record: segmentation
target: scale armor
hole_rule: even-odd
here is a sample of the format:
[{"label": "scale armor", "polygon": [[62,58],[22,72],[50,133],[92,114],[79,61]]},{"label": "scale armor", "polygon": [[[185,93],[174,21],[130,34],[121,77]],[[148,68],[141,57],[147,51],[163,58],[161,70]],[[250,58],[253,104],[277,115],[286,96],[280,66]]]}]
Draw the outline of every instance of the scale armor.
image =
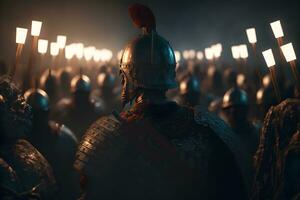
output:
[{"label": "scale armor", "polygon": [[[43,156],[28,142],[25,140],[17,140],[13,145],[7,146],[2,146],[0,151],[1,163],[1,176],[6,176],[6,179],[0,179],[1,187],[5,185],[5,189],[1,188],[0,190],[6,192],[7,196],[12,196],[17,199],[21,197],[28,196],[34,196],[36,199],[47,200],[55,199],[56,183],[50,166]],[[8,179],[11,184],[5,184]]]},{"label": "scale armor", "polygon": [[[124,197],[142,199],[165,197],[172,199],[180,199],[184,197],[200,197],[204,199],[219,198],[226,195],[231,189],[224,187],[223,180],[212,180],[215,175],[207,173],[214,166],[218,166],[217,162],[227,163],[231,167],[223,165],[224,169],[216,169],[213,173],[222,176],[223,170],[234,179],[236,178],[240,171],[234,160],[242,158],[238,150],[238,141],[234,139],[233,134],[225,123],[215,116],[201,110],[195,110],[185,107],[181,107],[174,103],[169,104],[166,112],[160,113],[160,108],[150,109],[149,113],[129,112],[124,112],[120,114],[121,119],[111,116],[101,118],[90,127],[80,142],[74,166],[83,176],[85,193],[81,199],[118,198]],[[229,186],[243,192],[241,180],[233,180],[234,185]],[[241,193],[235,191],[231,198],[241,198]],[[211,189],[219,190],[217,195]],[[220,160],[214,160],[221,155]],[[239,181],[239,186],[234,184]],[[158,113],[163,114],[160,118]],[[175,193],[174,188],[178,189]]]}]

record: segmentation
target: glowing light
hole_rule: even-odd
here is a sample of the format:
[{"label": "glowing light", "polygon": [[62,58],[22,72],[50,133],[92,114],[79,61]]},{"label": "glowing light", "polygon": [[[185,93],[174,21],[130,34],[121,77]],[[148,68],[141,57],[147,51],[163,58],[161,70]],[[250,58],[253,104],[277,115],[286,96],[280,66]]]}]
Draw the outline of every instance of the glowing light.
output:
[{"label": "glowing light", "polygon": [[268,67],[276,66],[274,65],[276,64],[275,61],[273,54],[272,49],[268,49],[268,50],[262,52],[264,59]]},{"label": "glowing light", "polygon": [[180,62],[181,58],[181,54],[180,51],[174,51],[174,52],[176,63]]},{"label": "glowing light", "polygon": [[86,47],[86,49],[85,47],[83,51],[84,57],[86,60],[87,61],[89,61],[93,58],[94,54],[94,53],[96,49],[95,47]]},{"label": "glowing light", "polygon": [[279,38],[284,36],[284,35],[281,24],[280,20],[270,23],[273,33],[275,37],[275,38]]},{"label": "glowing light", "polygon": [[104,62],[109,62],[113,56],[113,54],[111,50],[107,49],[103,49],[99,51],[101,52],[100,53],[101,57],[100,56],[101,59],[100,60]]},{"label": "glowing light", "polygon": [[214,53],[212,49],[213,48],[205,48],[205,58],[208,60],[212,60],[214,57]]},{"label": "glowing light", "polygon": [[245,82],[246,78],[244,74],[238,74],[236,79],[238,87],[239,86],[243,86],[243,85]]},{"label": "glowing light", "polygon": [[41,29],[42,25],[42,22],[40,21],[32,21],[31,28],[31,35],[34,36],[39,36],[40,34]]},{"label": "glowing light", "polygon": [[123,51],[124,50],[120,50],[117,54],[117,59],[120,61],[122,57]]},{"label": "glowing light", "polygon": [[186,91],[187,89],[187,83],[185,82],[181,82],[180,85],[180,91]]},{"label": "glowing light", "polygon": [[184,59],[187,60],[189,59],[189,51],[188,50],[184,50],[182,54]]},{"label": "glowing light", "polygon": [[239,45],[240,57],[244,59],[248,58],[248,52],[247,45],[243,44],[241,45]]},{"label": "glowing light", "polygon": [[21,28],[17,27],[16,30],[16,43],[19,44],[25,44],[27,34],[28,30],[29,29]]},{"label": "glowing light", "polygon": [[[99,62],[101,59],[101,51],[97,49],[94,51],[93,59],[95,62]],[[122,54],[121,55],[122,57]]]},{"label": "glowing light", "polygon": [[57,43],[60,49],[63,49],[65,47],[67,38],[65,35],[58,35],[57,38]]},{"label": "glowing light", "polygon": [[213,45],[212,44],[211,48],[213,52],[213,55],[215,58],[219,58],[221,56],[222,50],[222,44],[220,43],[217,44]]},{"label": "glowing light", "polygon": [[209,67],[207,72],[208,76],[212,76],[215,72],[216,71],[215,67]]},{"label": "glowing light", "polygon": [[198,60],[201,60],[199,61],[203,60],[204,56],[203,52],[202,51],[198,51],[197,54],[197,56],[196,56]]},{"label": "glowing light", "polygon": [[292,43],[289,43],[280,47],[287,62],[290,62],[296,60],[296,55],[294,51],[294,49]]},{"label": "glowing light", "polygon": [[196,55],[196,51],[192,49],[188,51],[190,52],[187,54],[189,54],[188,58],[191,59],[195,59]]},{"label": "glowing light", "polygon": [[75,48],[74,44],[69,45],[65,46],[65,58],[69,60],[73,58],[75,54]]},{"label": "glowing light", "polygon": [[234,59],[239,59],[240,57],[240,50],[239,46],[232,46],[231,49],[232,55]]},{"label": "glowing light", "polygon": [[258,99],[262,99],[263,95],[263,89],[262,89],[258,90],[258,91],[256,95],[257,100]]},{"label": "glowing light", "polygon": [[269,86],[271,82],[270,77],[269,75],[265,75],[263,78],[262,82],[264,87],[268,87]]},{"label": "glowing light", "polygon": [[51,42],[50,45],[50,54],[53,56],[57,56],[59,53],[59,47],[57,43],[55,42]]},{"label": "glowing light", "polygon": [[47,52],[48,46],[48,40],[39,39],[38,42],[38,52],[42,54],[45,54]]},{"label": "glowing light", "polygon": [[256,32],[255,28],[248,28],[250,29],[246,29],[246,31],[249,43],[254,44],[257,42]]},{"label": "glowing light", "polygon": [[75,49],[76,47],[76,53],[75,54],[78,59],[82,59],[83,58],[83,54],[84,46],[82,43],[77,43]]}]

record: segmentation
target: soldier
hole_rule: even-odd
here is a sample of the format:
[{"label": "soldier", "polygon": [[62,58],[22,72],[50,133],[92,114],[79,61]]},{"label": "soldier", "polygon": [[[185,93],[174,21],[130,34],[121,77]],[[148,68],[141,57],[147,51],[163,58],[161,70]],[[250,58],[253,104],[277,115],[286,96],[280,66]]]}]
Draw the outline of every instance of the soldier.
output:
[{"label": "soldier", "polygon": [[207,70],[208,91],[213,95],[218,97],[223,95],[224,94],[222,76],[221,72],[216,67],[210,66]]},{"label": "soldier", "polygon": [[120,66],[120,71],[123,86],[122,99],[123,106],[128,105],[128,111],[100,118],[91,126],[83,137],[78,150],[74,166],[82,176],[81,182],[83,191],[82,199],[192,199],[244,199],[244,191],[242,179],[237,161],[240,157],[235,140],[232,136],[231,131],[221,120],[205,111],[181,106],[167,100],[165,94],[168,89],[176,87],[175,75],[175,56],[169,42],[156,33],[154,16],[149,8],[142,5],[136,4],[128,8],[135,24],[143,30],[142,34],[127,45],[123,53]]},{"label": "soldier", "polygon": [[31,114],[29,105],[25,101],[16,87],[11,82],[8,78],[1,77],[0,82],[0,162],[0,195],[1,199],[33,199],[50,200],[55,199],[56,186],[55,179],[52,173],[52,169],[44,157],[26,140],[22,139],[29,130],[31,125],[30,116]]},{"label": "soldier", "polygon": [[244,152],[245,157],[243,158],[243,162],[245,162],[245,166],[244,171],[246,175],[247,187],[248,192],[250,195],[251,185],[253,180],[252,179],[254,173],[253,168],[253,157],[257,148],[259,139],[259,128],[249,121],[248,117],[249,109],[249,101],[247,93],[243,90],[236,87],[233,87],[225,93],[222,103],[223,116],[225,121],[230,125],[234,132],[235,136],[239,138],[242,144],[242,149],[239,149]]},{"label": "soldier", "polygon": [[69,200],[78,198],[79,183],[79,178],[76,178],[77,173],[74,172],[73,165],[78,141],[74,134],[66,126],[57,123],[53,121],[49,121],[49,99],[47,94],[43,90],[39,89],[29,89],[24,95],[27,103],[32,107],[33,115],[32,125],[33,127],[31,132],[29,132],[28,137],[29,141],[42,153],[49,162],[53,168],[53,171],[56,178],[59,191],[58,195],[60,199]]},{"label": "soldier", "polygon": [[197,105],[201,105],[203,108],[207,108],[211,101],[211,98],[207,97],[207,96],[202,94],[201,92],[201,88],[200,81],[199,79],[192,75],[188,75],[180,82],[179,87],[179,94],[178,99],[174,100],[178,103],[182,105],[192,106],[193,107]]},{"label": "soldier", "polygon": [[73,74],[72,68],[69,66],[64,68],[63,68],[59,70],[58,75],[59,82],[60,88],[60,92],[59,97],[61,98],[65,97],[69,97],[70,95],[71,90],[70,85]]},{"label": "soldier", "polygon": [[112,109],[119,110],[120,110],[121,106],[118,100],[119,95],[117,95],[115,89],[116,89],[115,85],[116,79],[112,72],[108,72],[104,73],[105,72],[101,73],[97,76],[97,83],[98,87],[92,92],[91,97],[95,102],[100,103],[101,106],[104,113],[105,114],[109,114],[114,110]]},{"label": "soldier", "polygon": [[258,123],[262,123],[263,119],[264,119],[265,115],[271,106],[276,105],[277,102],[273,87],[271,85],[269,86],[260,88],[257,92],[256,95],[256,102],[258,107],[258,111],[256,115]]},{"label": "soldier", "polygon": [[253,199],[299,199],[300,195],[300,172],[300,161],[299,157],[300,143],[299,133],[300,117],[300,101],[295,99],[288,99],[275,106],[270,108],[265,118],[260,138],[260,143],[255,156],[255,163],[256,171],[254,185],[254,194]]},{"label": "soldier", "polygon": [[234,68],[230,67],[228,68],[224,71],[223,77],[225,85],[226,83],[226,88],[229,89],[233,87],[237,86],[237,77],[238,73],[237,72]]},{"label": "soldier", "polygon": [[50,99],[51,107],[55,105],[58,100],[58,81],[56,76],[53,71],[45,71],[42,75],[40,79],[40,85],[43,90],[48,94]]},{"label": "soldier", "polygon": [[60,123],[64,124],[72,130],[73,130],[77,138],[81,138],[84,133],[89,126],[102,114],[101,105],[95,103],[90,100],[91,84],[90,80],[87,76],[83,75],[78,75],[73,78],[71,82],[71,88],[72,94],[71,98],[64,98],[59,101],[51,118],[55,120]]}]

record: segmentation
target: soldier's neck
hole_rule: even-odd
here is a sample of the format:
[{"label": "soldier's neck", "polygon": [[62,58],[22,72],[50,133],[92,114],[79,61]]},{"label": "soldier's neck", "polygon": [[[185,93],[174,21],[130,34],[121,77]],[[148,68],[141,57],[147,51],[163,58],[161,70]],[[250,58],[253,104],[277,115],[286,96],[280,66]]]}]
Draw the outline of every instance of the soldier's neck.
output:
[{"label": "soldier's neck", "polygon": [[143,90],[139,92],[135,100],[135,105],[138,104],[162,104],[167,102],[167,99],[165,95],[165,91],[163,90]]}]

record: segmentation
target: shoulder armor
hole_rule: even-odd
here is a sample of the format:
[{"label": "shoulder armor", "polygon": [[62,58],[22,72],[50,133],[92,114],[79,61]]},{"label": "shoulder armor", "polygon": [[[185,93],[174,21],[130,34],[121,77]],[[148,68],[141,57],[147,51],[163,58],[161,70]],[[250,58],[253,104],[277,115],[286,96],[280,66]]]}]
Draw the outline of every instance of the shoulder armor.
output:
[{"label": "shoulder armor", "polygon": [[240,168],[240,169],[244,169],[244,157],[240,149],[243,149],[241,145],[242,144],[239,138],[236,137],[230,127],[220,118],[215,114],[210,112],[202,107],[198,106],[197,105],[194,109],[194,119],[197,124],[203,126],[208,127],[213,130],[213,131],[229,149],[233,154]]},{"label": "shoulder armor", "polygon": [[9,195],[13,192],[14,193],[16,193],[20,191],[19,182],[19,180],[16,173],[12,168],[12,167],[5,162],[1,157],[0,159],[0,196]]},{"label": "shoulder armor", "polygon": [[61,138],[70,140],[71,141],[72,141],[77,144],[78,143],[78,139],[77,138],[74,134],[68,127],[63,124],[58,123],[54,121],[49,121],[49,124],[50,128],[54,134],[55,134]]},{"label": "shoulder armor", "polygon": [[97,167],[99,160],[101,156],[98,155],[98,151],[106,148],[108,143],[115,137],[119,135],[119,128],[121,124],[117,119],[112,116],[103,117],[96,121],[87,131],[83,137],[79,145],[74,165],[75,169],[82,172],[87,173]]},{"label": "shoulder armor", "polygon": [[55,179],[53,175],[51,167],[47,161],[30,143],[25,140],[19,140],[10,147],[6,149],[7,151],[1,153],[6,162],[12,167],[17,174],[18,177],[22,183],[22,191],[33,191],[39,194],[43,197],[46,197],[54,194],[55,189]]}]

